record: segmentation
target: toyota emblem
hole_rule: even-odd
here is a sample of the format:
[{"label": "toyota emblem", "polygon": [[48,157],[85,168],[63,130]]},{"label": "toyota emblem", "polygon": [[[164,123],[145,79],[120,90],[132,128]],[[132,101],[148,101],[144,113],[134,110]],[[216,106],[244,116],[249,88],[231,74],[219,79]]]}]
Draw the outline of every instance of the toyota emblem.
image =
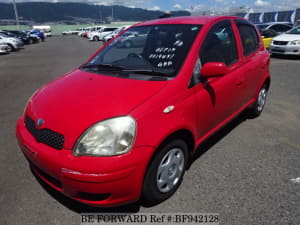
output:
[{"label": "toyota emblem", "polygon": [[44,120],[40,118],[37,120],[36,126],[37,124],[37,127],[41,127],[44,123]]}]

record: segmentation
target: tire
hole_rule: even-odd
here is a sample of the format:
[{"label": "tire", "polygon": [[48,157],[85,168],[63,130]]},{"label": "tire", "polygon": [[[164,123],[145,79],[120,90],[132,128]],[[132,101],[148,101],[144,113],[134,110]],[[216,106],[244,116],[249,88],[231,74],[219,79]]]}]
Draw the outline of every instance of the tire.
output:
[{"label": "tire", "polygon": [[99,41],[99,37],[98,36],[94,36],[93,39],[93,41]]},{"label": "tire", "polygon": [[124,47],[127,48],[129,48],[133,46],[133,43],[130,41],[125,41],[124,43]]},{"label": "tire", "polygon": [[262,88],[260,90],[257,98],[255,103],[248,111],[248,115],[250,118],[254,118],[259,116],[262,112],[264,108],[266,102],[268,89],[266,84],[264,84]]},{"label": "tire", "polygon": [[162,146],[155,155],[150,164],[147,171],[145,176],[144,181],[142,192],[142,200],[145,205],[151,205],[156,204],[168,198],[173,195],[181,183],[184,175],[188,157],[188,149],[187,144],[183,140],[177,139],[178,140],[173,140]]},{"label": "tire", "polygon": [[7,44],[8,46],[8,52],[11,52],[15,50],[13,46],[11,44]]}]

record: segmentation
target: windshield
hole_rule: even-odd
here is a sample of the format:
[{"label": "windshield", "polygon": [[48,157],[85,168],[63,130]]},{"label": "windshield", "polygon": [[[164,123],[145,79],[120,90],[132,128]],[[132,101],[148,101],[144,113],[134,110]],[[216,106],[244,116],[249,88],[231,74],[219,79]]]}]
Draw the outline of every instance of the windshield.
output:
[{"label": "windshield", "polygon": [[2,37],[6,37],[7,38],[9,36],[3,33],[0,33],[1,38]]},{"label": "windshield", "polygon": [[285,32],[288,34],[300,34],[300,26],[299,26],[295,28],[290,30],[291,31]]},{"label": "windshield", "polygon": [[[135,73],[141,76],[146,75],[159,76],[172,78],[176,76],[180,69],[202,25],[180,24],[173,24],[169,25],[161,25],[141,26],[133,27],[122,34],[107,46],[87,64],[82,67],[82,69],[91,69],[94,73],[96,69],[101,72],[114,71],[119,71]],[[142,79],[135,76],[134,79]]]}]

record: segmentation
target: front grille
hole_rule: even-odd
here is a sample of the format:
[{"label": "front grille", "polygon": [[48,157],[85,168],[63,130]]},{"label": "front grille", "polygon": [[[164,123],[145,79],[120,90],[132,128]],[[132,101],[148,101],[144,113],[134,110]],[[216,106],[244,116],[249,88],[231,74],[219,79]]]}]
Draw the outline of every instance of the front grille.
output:
[{"label": "front grille", "polygon": [[286,45],[289,43],[286,41],[274,41],[274,43],[273,41],[274,45]]},{"label": "front grille", "polygon": [[37,128],[35,124],[34,120],[27,116],[26,115],[25,121],[25,125],[28,130],[36,140],[37,141],[41,143],[43,143],[51,147],[59,150],[63,148],[64,142],[64,136],[56,132],[46,128],[40,129]]},{"label": "front grille", "polygon": [[101,201],[106,200],[109,196],[110,198],[110,194],[108,193],[97,194],[93,193],[78,192],[78,197],[85,200],[94,201]]},{"label": "front grille", "polygon": [[282,49],[272,49],[272,52],[277,52],[284,53],[286,51]]}]

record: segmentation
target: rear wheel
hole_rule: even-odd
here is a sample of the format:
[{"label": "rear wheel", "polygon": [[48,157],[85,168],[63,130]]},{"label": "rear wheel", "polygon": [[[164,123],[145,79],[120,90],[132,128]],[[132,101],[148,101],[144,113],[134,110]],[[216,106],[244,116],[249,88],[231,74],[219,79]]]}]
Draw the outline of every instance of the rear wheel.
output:
[{"label": "rear wheel", "polygon": [[130,41],[125,41],[124,43],[124,47],[127,48],[129,48],[133,46],[133,43]]},{"label": "rear wheel", "polygon": [[254,118],[259,116],[263,110],[266,102],[267,97],[267,93],[268,89],[266,83],[260,90],[258,96],[254,105],[249,109],[248,114],[250,118]]},{"label": "rear wheel", "polygon": [[95,41],[99,41],[99,37],[98,36],[94,36],[93,39]]},{"label": "rear wheel", "polygon": [[187,162],[188,154],[188,148],[186,143],[182,140],[172,140],[163,146],[154,157],[146,173],[142,193],[142,198],[145,204],[155,204],[160,202],[170,197],[177,189],[181,183],[185,170]]}]

